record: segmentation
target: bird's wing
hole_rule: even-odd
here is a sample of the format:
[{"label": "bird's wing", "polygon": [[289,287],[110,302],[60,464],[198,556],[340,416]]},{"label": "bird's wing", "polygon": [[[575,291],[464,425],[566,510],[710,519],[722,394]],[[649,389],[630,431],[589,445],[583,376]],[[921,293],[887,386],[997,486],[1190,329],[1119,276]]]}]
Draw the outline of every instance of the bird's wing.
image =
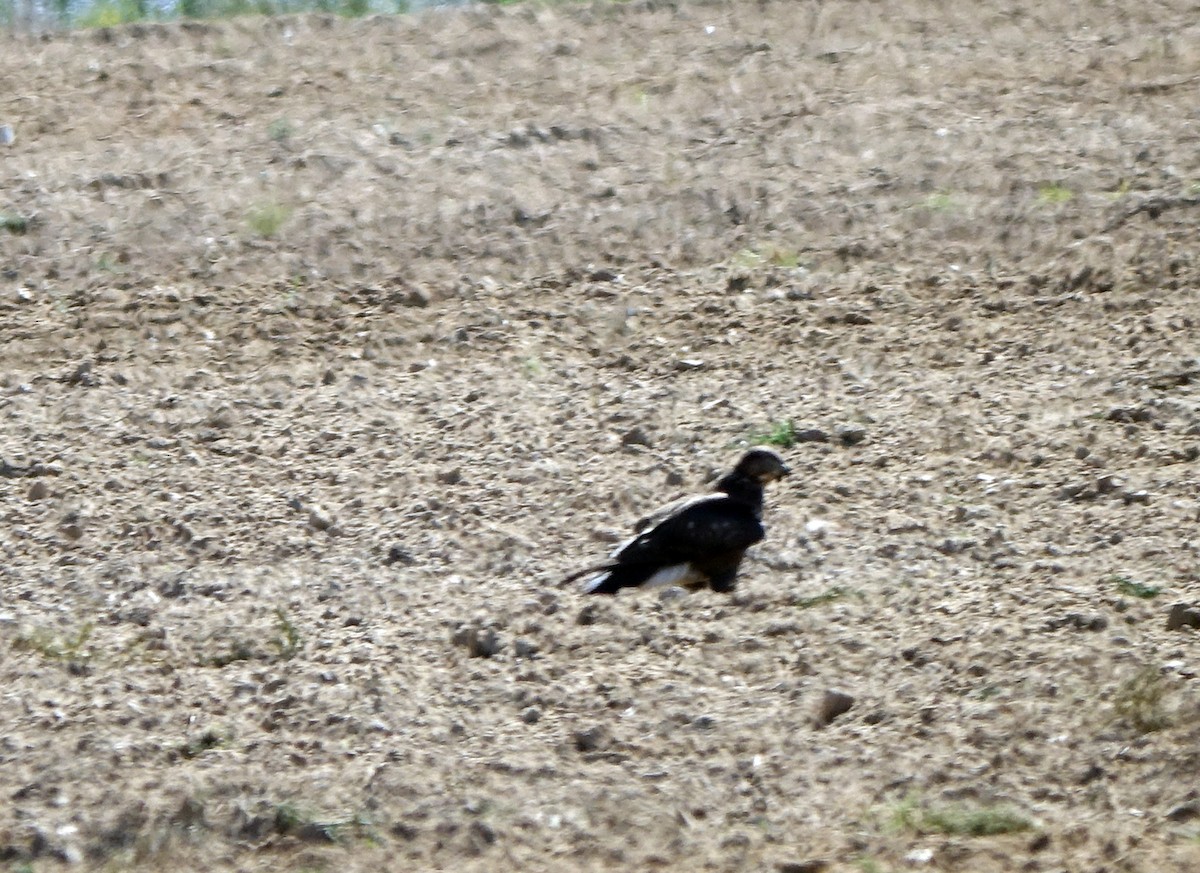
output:
[{"label": "bird's wing", "polygon": [[764,537],[764,528],[751,510],[721,493],[694,498],[677,505],[656,523],[619,547],[612,556],[620,564],[664,564],[699,561],[747,548]]},{"label": "bird's wing", "polygon": [[639,519],[633,526],[634,532],[639,534],[660,523],[668,517],[685,509],[691,504],[711,498],[713,494],[691,495],[678,498],[656,509],[649,514]]}]

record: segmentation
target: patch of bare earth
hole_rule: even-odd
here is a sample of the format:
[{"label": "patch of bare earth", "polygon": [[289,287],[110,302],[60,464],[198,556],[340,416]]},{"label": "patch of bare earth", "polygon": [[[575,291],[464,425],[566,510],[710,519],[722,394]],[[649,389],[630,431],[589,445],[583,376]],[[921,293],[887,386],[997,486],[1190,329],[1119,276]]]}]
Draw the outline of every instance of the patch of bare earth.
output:
[{"label": "patch of bare earth", "polygon": [[[779,2],[488,8],[349,22],[319,17],[165,25],[6,41],[0,52],[0,121],[15,131],[0,160],[0,856],[13,869],[297,869],[1190,871],[1200,868],[1200,702],[1197,695],[1200,516],[1200,19],[1193,4]],[[798,473],[769,494],[767,539],[753,551],[735,595],[583,597],[557,580],[602,555],[647,508],[705,484],[754,435],[790,419],[802,440],[784,451]]]}]

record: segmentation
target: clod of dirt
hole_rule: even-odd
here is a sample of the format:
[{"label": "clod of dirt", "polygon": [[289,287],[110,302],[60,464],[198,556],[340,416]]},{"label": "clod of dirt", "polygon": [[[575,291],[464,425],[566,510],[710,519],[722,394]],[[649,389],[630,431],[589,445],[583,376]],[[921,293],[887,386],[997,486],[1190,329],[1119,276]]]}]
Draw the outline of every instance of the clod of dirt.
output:
[{"label": "clod of dirt", "polygon": [[1177,603],[1172,606],[1168,615],[1167,624],[1167,630],[1179,630],[1186,627],[1200,628],[1200,608],[1183,603]]},{"label": "clod of dirt", "polygon": [[836,689],[828,689],[824,693],[817,707],[816,718],[818,725],[822,727],[829,725],[838,717],[851,709],[855,702],[855,697]]}]

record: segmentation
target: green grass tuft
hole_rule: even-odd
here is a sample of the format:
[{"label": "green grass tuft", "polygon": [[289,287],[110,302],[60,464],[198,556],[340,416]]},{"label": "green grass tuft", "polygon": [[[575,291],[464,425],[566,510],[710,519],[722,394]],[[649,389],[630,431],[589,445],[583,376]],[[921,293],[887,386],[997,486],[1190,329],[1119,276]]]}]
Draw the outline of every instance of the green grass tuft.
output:
[{"label": "green grass tuft", "polygon": [[266,238],[271,238],[276,236],[291,214],[291,208],[279,203],[272,202],[258,205],[251,209],[246,218],[247,224],[257,235]]},{"label": "green grass tuft", "polygon": [[23,235],[28,231],[29,223],[27,219],[22,216],[10,213],[0,212],[0,227],[12,234],[17,235]]},{"label": "green grass tuft", "polygon": [[85,622],[75,632],[65,635],[59,635],[43,628],[37,628],[20,633],[13,641],[13,647],[18,650],[35,652],[49,660],[78,664],[83,663],[90,659],[92,652],[85,647],[94,629],[93,622]]},{"label": "green grass tuft", "polygon": [[1117,716],[1126,722],[1136,731],[1142,734],[1154,732],[1171,726],[1175,722],[1166,702],[1168,689],[1166,681],[1159,670],[1153,667],[1146,667],[1118,686],[1113,696],[1113,707]]},{"label": "green grass tuft", "polygon": [[1126,576],[1113,576],[1112,580],[1121,594],[1142,599],[1151,599],[1158,596],[1162,591],[1161,587],[1138,582]]},{"label": "green grass tuft", "polygon": [[958,210],[960,205],[958,200],[953,194],[946,192],[938,192],[928,196],[925,200],[923,204],[927,210],[935,212],[953,212]]},{"label": "green grass tuft", "polygon": [[769,445],[788,449],[796,444],[796,429],[793,420],[781,420],[772,423],[768,430],[751,434],[750,439],[751,443],[759,445]]},{"label": "green grass tuft", "polygon": [[1038,189],[1037,197],[1039,202],[1050,205],[1056,205],[1068,202],[1074,197],[1074,193],[1069,189],[1059,185],[1046,185]]},{"label": "green grass tuft", "polygon": [[809,608],[822,605],[839,599],[849,594],[848,590],[841,586],[834,586],[829,589],[819,594],[807,597],[797,597],[792,600],[792,604],[800,608]]},{"label": "green grass tuft", "polygon": [[1020,832],[1033,828],[1033,821],[1010,807],[996,805],[955,804],[932,806],[923,806],[916,797],[909,796],[898,804],[891,817],[892,827],[921,834],[935,833],[965,836],[987,836]]},{"label": "green grass tuft", "polygon": [[283,608],[276,608],[276,625],[277,635],[271,640],[271,644],[281,659],[290,659],[300,652],[303,646],[303,641],[299,630],[289,617]]},{"label": "green grass tuft", "polygon": [[285,142],[290,139],[294,132],[294,125],[288,118],[280,118],[271,122],[268,128],[268,135],[271,140],[275,142]]}]

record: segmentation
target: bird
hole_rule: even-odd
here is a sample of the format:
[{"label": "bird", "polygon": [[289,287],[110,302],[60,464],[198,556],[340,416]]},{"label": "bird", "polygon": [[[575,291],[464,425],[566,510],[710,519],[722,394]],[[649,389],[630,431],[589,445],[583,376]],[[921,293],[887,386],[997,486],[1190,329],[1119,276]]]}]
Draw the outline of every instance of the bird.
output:
[{"label": "bird", "polygon": [[754,447],[744,453],[730,472],[718,479],[713,492],[671,502],[638,521],[634,526],[635,536],[618,546],[606,562],[574,572],[562,581],[565,585],[588,575],[582,593],[611,595],[624,588],[678,586],[696,590],[706,587],[723,594],[734,590],[738,570],[748,548],[766,536],[762,520],[764,486],[790,474],[791,470],[777,451],[764,447]]}]

